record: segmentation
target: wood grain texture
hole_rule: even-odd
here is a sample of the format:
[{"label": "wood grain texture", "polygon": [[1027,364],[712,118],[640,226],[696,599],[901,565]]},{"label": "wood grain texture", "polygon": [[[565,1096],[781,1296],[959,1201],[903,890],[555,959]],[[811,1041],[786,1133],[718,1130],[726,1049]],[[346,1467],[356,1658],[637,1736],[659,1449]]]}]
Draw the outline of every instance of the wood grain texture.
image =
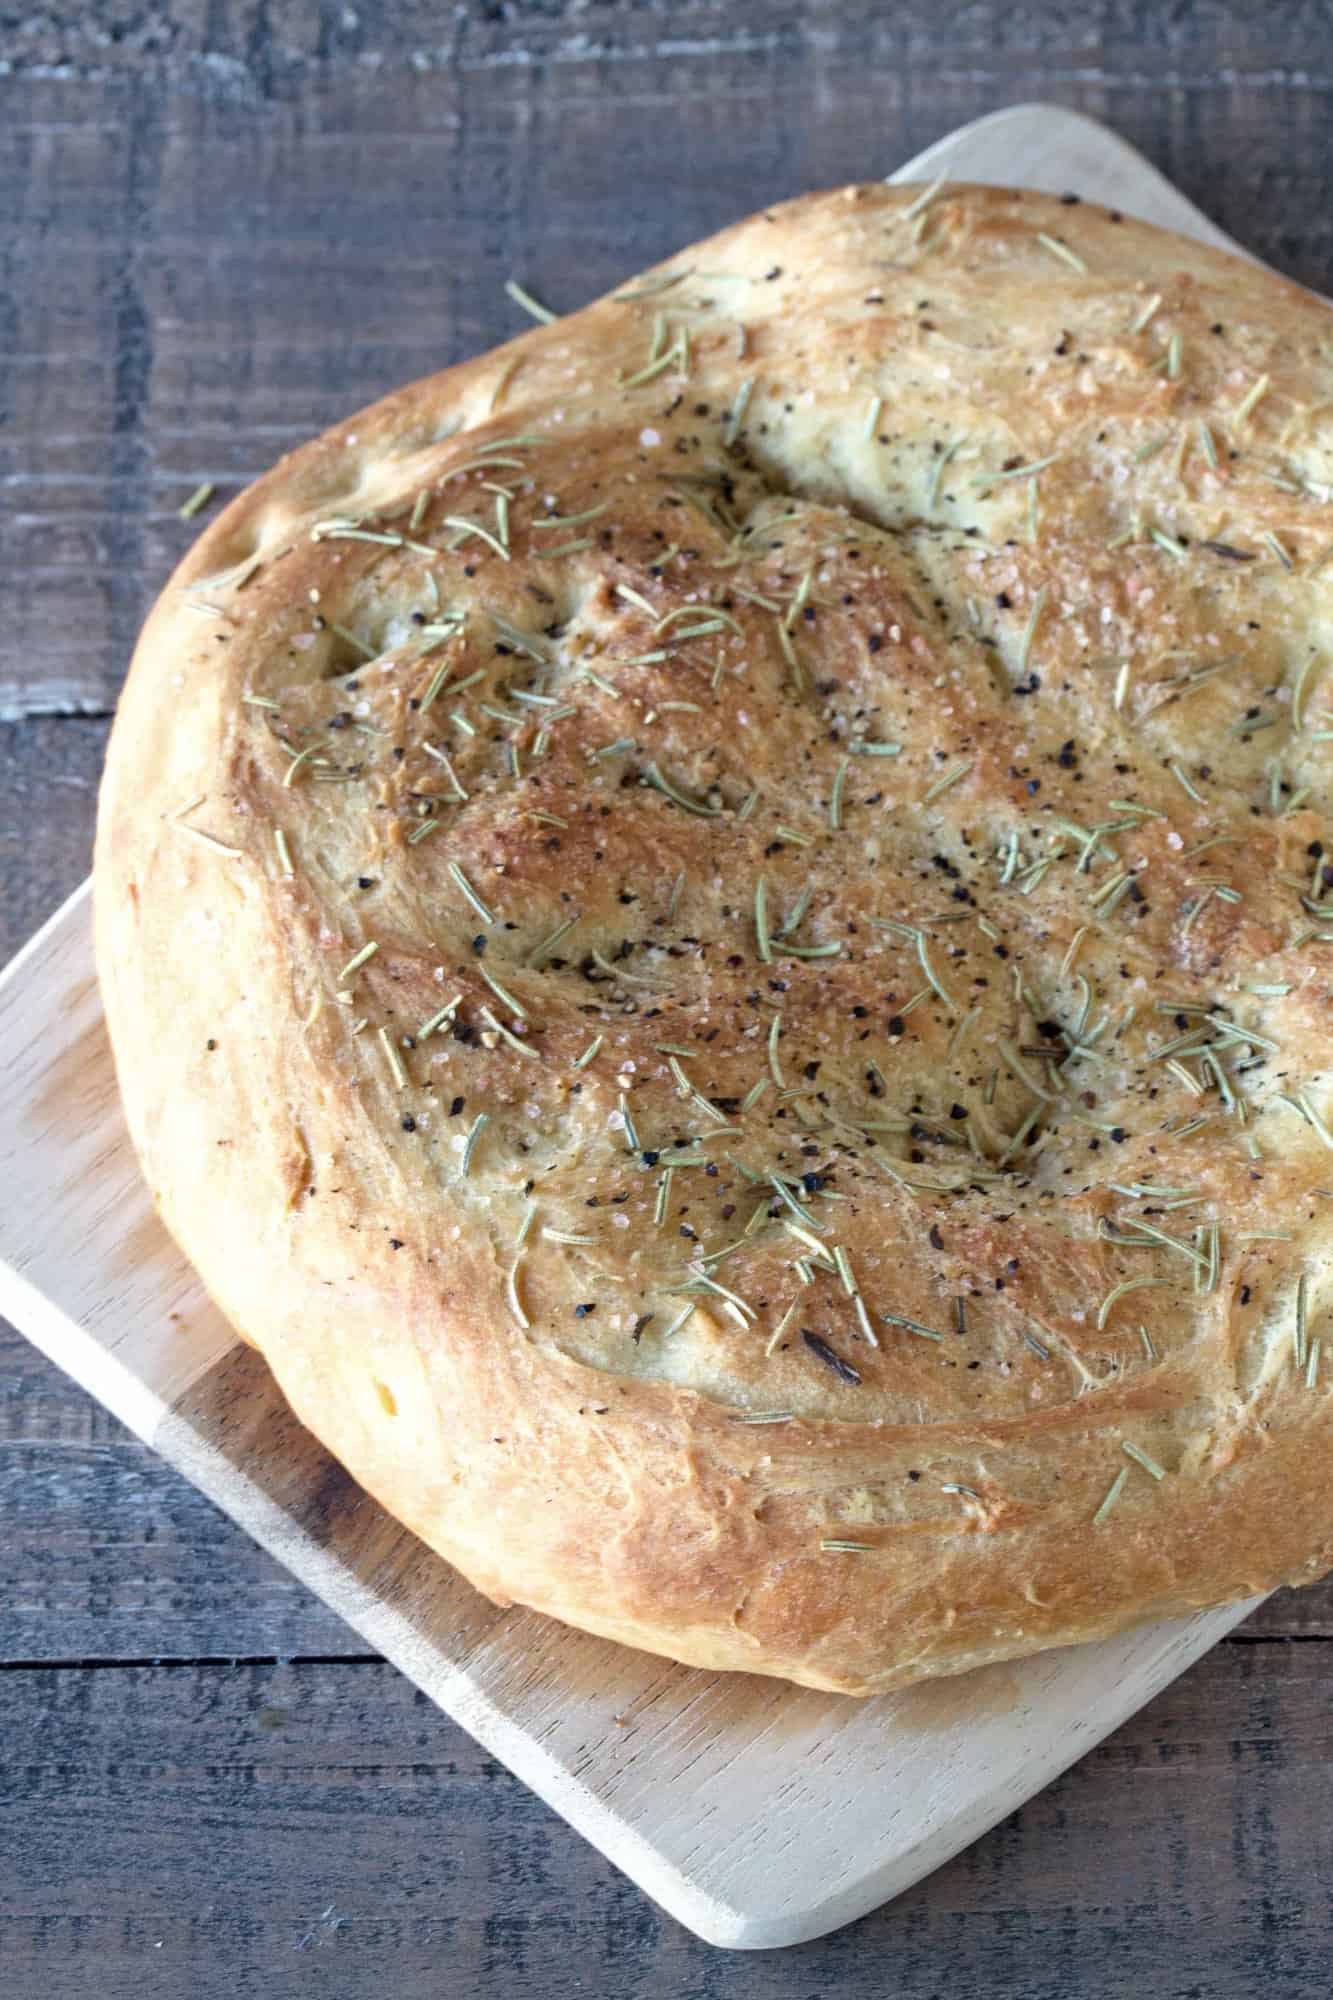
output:
[{"label": "wood grain texture", "polygon": [[0,1617],[0,1669],[18,1662],[364,1655],[365,1644],[148,1447],[131,1436],[103,1407],[75,1387],[20,1336],[0,1326],[0,1546],[3,1550],[4,1599]]},{"label": "wood grain texture", "polygon": [[101,719],[57,719],[45,716],[22,723],[0,723],[0,879],[5,887],[0,899],[0,963],[5,963],[88,873],[96,795],[109,725]]},{"label": "wood grain texture", "polygon": [[892,1906],[833,1938],[778,1954],[717,1954],[669,1921],[387,1666],[305,1664],[73,1670],[45,1675],[43,1706],[35,1712],[25,1676],[0,1675],[7,1833],[0,1892],[0,1964],[15,1995],[52,2000],[226,1994],[233,2000],[286,2000],[286,1995],[601,1994],[635,2000],[883,2000],[883,1996],[1011,1993],[1027,2000],[1118,2000],[1140,1990],[1167,2000],[1305,2000],[1325,1987],[1333,1838],[1324,1809],[1330,1770],[1322,1646],[1226,1644],[991,1835]]},{"label": "wood grain texture", "polygon": [[[142,607],[188,534],[173,509],[200,476],[231,490],[283,446],[396,380],[511,330],[497,284],[512,268],[561,305],[774,195],[882,170],[961,120],[1035,96],[1106,116],[1242,242],[1320,290],[1333,279],[1325,158],[1333,89],[1333,31],[1326,6],[978,5],[955,9],[656,0],[481,7],[199,4],[119,10],[97,0],[6,19],[0,42],[0,468],[6,524],[0,700],[19,716],[110,706]],[[90,1673],[97,1701],[52,1670],[0,1673],[7,1761],[0,1832],[0,1985],[21,1995],[326,1992],[684,1995],[989,1992],[1099,2000],[1148,1982],[1165,1996],[1305,1995],[1321,1985],[1332,1931],[1323,1809],[1331,1591],[1273,1598],[1249,1629],[1311,1634],[1311,1645],[1226,1644],[1070,1775],[904,1901],[838,1937],[775,1959],[720,1957],[672,1926],[434,1711],[393,1753],[425,1774],[403,1786],[365,1754],[408,1688],[384,1667],[294,1666],[319,1718],[323,1813],[312,1813],[279,1730],[261,1729],[252,1670],[164,1669],[137,1698],[118,1669]],[[330,1651],[327,1617],[234,1531],[43,1362],[0,1345],[0,1566],[0,1652],[6,1659]],[[42,718],[0,731],[1,955],[6,955],[84,874],[102,723]],[[196,1672],[173,1739],[165,1684]],[[471,1792],[448,1790],[449,1765],[475,1773]],[[39,1545],[47,1509],[61,1574]]]}]

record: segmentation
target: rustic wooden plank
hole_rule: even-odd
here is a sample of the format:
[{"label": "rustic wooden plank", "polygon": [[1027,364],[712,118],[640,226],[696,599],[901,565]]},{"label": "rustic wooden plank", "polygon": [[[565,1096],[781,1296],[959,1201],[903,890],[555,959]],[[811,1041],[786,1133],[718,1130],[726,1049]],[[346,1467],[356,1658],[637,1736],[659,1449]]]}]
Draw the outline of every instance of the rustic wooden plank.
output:
[{"label": "rustic wooden plank", "polygon": [[329,1996],[541,1995],[608,1992],[621,2000],[794,2000],[1012,1992],[1028,2000],[1119,2000],[1140,1989],[1174,2000],[1305,2000],[1324,1986],[1333,1828],[1323,1807],[1332,1774],[1322,1646],[1224,1644],[1061,1780],[905,1898],[834,1938],[779,1954],[718,1955],[671,1922],[387,1667],[306,1665],[0,1673],[6,1812],[0,1835],[0,1964],[12,1993],[62,2000],[94,1990],[107,2000],[224,1992],[241,2000],[318,1988]]},{"label": "rustic wooden plank", "polygon": [[0,1613],[0,1668],[9,1662],[365,1654],[365,1643],[217,1510],[206,1498],[0,1321],[0,1514],[4,1585]]},{"label": "rustic wooden plank", "polygon": [[797,12],[768,0],[637,0],[517,0],[507,7],[473,4],[443,12],[418,0],[390,0],[374,9],[330,8],[305,0],[271,11],[256,0],[167,0],[131,16],[105,0],[34,10],[9,24],[6,51],[16,70],[43,70],[100,80],[156,68],[221,90],[227,80],[237,102],[288,98],[326,72],[394,64],[467,73],[672,55],[682,64],[703,59],[827,56],[858,50],[937,85],[960,72],[992,79],[1020,58],[1038,78],[1076,76],[1089,86],[1147,84],[1203,94],[1228,94],[1276,79],[1318,86],[1328,16],[1318,0],[1294,0],[1263,19],[1251,10],[1156,8],[1137,0],[1019,0],[1007,7],[887,12],[873,0],[817,0]]},{"label": "rustic wooden plank", "polygon": [[108,726],[103,720],[67,720],[45,717],[18,724],[0,722],[0,955],[2,965],[87,876],[90,865],[96,798]]},{"label": "rustic wooden plank", "polygon": [[[1248,1619],[1235,1636],[1241,1640],[1267,1638],[1333,1639],[1333,1578],[1327,1578],[1304,1589],[1280,1591],[1270,1598]],[[1326,1671],[1333,1675],[1333,1653],[1328,1657]]]}]

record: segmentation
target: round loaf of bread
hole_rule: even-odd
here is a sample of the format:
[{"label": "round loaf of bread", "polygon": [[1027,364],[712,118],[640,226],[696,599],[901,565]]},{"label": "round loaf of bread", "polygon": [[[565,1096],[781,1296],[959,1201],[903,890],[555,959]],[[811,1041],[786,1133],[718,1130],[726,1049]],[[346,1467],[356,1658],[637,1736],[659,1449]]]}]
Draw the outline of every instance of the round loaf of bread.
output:
[{"label": "round loaf of bread", "polygon": [[162,1215],[237,1330],[262,1350],[296,1412],[373,1495],[484,1592],[679,1660],[867,1694],[1316,1576],[1332,1564],[1333,840],[1326,811],[1333,716],[1333,323],[1320,300],[1247,264],[1101,209],[1008,190],[872,186],[812,197],[756,216],[589,308],[398,393],[281,462],[202,535],[148,621],[120,707],[102,793],[95,875],[98,961],[129,1123]]}]

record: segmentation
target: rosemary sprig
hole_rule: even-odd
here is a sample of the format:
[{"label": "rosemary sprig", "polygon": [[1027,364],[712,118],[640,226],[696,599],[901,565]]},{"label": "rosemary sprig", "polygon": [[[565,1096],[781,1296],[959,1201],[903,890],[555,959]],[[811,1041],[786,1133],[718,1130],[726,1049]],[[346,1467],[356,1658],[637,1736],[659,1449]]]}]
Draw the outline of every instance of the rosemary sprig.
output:
[{"label": "rosemary sprig", "polygon": [[553,323],[559,316],[536,299],[514,279],[511,278],[505,282],[504,290],[507,296],[538,322],[544,324]]}]

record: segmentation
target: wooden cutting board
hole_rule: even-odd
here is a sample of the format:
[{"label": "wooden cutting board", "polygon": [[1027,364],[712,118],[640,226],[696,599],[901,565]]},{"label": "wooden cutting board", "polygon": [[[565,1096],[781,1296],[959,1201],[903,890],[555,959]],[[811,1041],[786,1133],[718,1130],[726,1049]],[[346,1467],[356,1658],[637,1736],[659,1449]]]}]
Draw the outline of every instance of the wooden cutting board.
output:
[{"label": "wooden cutting board", "polygon": [[[7,969],[0,992],[0,1308],[48,1355],[182,1472],[682,1923],[713,1944],[750,1949],[798,1943],[851,1921],[933,1870],[1075,1761],[1246,1616],[1253,1602],[864,1703],[762,1680],[690,1671],[485,1601],[369,1499],[288,1413],[261,1360],[239,1344],[156,1218],[122,1123],[92,960],[87,884]],[[942,140],[892,178],[1012,182],[1090,197],[1234,250],[1226,238],[1132,150],[1088,118],[1033,105],[1000,112]]]}]

